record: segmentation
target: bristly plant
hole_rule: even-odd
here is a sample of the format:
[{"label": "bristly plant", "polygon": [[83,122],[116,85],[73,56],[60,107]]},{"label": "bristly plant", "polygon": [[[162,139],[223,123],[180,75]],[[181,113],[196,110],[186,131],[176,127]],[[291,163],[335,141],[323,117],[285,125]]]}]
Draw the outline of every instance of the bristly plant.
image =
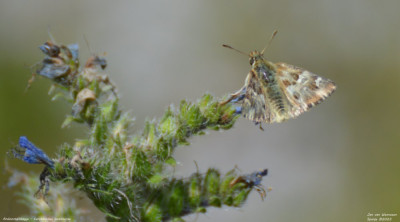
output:
[{"label": "bristly plant", "polygon": [[[25,203],[31,210],[32,217],[62,217],[80,221],[85,213],[76,206],[74,200],[69,194],[74,189],[82,191],[90,198],[98,209],[104,212],[108,221],[181,221],[184,215],[200,212],[205,213],[208,206],[220,207],[224,205],[237,207],[242,205],[253,189],[259,192],[263,199],[266,194],[261,185],[262,177],[267,176],[267,170],[256,171],[241,176],[235,168],[222,176],[218,169],[210,168],[204,173],[196,172],[187,178],[176,178],[171,176],[171,170],[177,164],[172,154],[177,146],[189,144],[188,138],[194,135],[203,135],[205,130],[226,130],[232,127],[238,116],[238,110],[230,103],[221,105],[218,100],[207,94],[196,102],[181,101],[178,108],[169,107],[159,121],[148,121],[141,132],[134,135],[128,135],[128,130],[134,118],[120,110],[117,90],[108,77],[101,73],[107,66],[106,60],[98,56],[91,56],[82,68],[80,64],[77,43],[66,46],[48,42],[39,47],[46,56],[33,75],[28,86],[32,83],[36,75],[43,76],[55,82],[49,91],[54,95],[53,99],[63,98],[72,103],[72,111],[61,126],[65,127],[74,122],[86,124],[89,129],[89,137],[79,140],[73,145],[63,144],[58,151],[56,158],[51,159],[24,136],[21,136],[19,145],[11,150],[11,155],[31,164],[44,164],[45,167],[38,181],[38,175],[29,175],[7,168],[13,174],[8,185],[23,184],[21,195]],[[72,182],[73,187],[65,186]]]}]

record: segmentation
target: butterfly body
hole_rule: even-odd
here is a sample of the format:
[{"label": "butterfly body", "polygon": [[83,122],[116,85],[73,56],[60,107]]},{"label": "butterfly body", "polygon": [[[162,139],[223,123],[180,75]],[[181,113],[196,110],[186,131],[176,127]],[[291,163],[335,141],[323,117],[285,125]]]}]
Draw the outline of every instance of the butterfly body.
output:
[{"label": "butterfly body", "polygon": [[281,122],[296,117],[322,101],[337,89],[335,83],[327,78],[321,77],[301,68],[284,63],[274,63],[269,61],[264,58],[262,52],[254,51],[249,54],[250,59],[250,63],[252,67],[246,78],[244,86],[230,97],[227,101],[220,103],[225,104],[231,101],[241,105],[241,112],[243,116],[257,123],[266,122],[266,123]]}]

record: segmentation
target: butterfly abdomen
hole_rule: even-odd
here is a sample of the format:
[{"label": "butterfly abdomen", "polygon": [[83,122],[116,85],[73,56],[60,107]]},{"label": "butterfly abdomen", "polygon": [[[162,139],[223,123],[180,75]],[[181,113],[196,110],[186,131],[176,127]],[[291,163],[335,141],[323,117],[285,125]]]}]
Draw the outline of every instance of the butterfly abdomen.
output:
[{"label": "butterfly abdomen", "polygon": [[275,110],[276,112],[280,114],[284,114],[286,111],[286,107],[287,107],[284,99],[283,96],[284,95],[276,81],[274,81],[268,86],[267,91],[268,98],[272,107],[271,106],[271,110]]},{"label": "butterfly abdomen", "polygon": [[266,91],[265,95],[268,102],[266,104],[271,112],[277,113],[278,115],[282,115],[287,112],[287,106],[283,97],[284,95],[281,89],[277,80],[276,71],[275,67],[263,60],[263,63],[257,64],[255,71],[258,75],[258,79],[260,79],[263,84],[263,87]]}]

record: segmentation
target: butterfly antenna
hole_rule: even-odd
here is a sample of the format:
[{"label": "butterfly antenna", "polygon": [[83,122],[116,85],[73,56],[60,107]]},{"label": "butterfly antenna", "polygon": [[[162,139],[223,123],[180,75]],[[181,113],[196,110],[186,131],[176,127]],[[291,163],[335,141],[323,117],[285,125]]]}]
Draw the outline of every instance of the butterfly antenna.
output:
[{"label": "butterfly antenna", "polygon": [[[83,37],[89,51],[92,55],[96,55],[97,54],[93,52],[91,48],[88,40],[86,36],[87,35],[83,35]],[[104,54],[105,57],[107,53],[106,52],[102,53]]]},{"label": "butterfly antenna", "polygon": [[264,54],[265,50],[269,47],[272,41],[276,35],[278,31],[279,30],[274,30],[274,31],[271,36],[267,44],[261,52],[261,54]]},{"label": "butterfly antenna", "polygon": [[47,30],[48,34],[51,42],[55,44],[55,40],[52,34],[51,33],[51,27],[49,26],[48,25]]},{"label": "butterfly antenna", "polygon": [[90,53],[93,54],[90,46],[89,43],[88,38],[87,40],[86,35],[83,35],[84,40],[88,48]]},{"label": "butterfly antenna", "polygon": [[245,55],[249,56],[249,54],[245,53],[230,46],[225,44],[222,45],[222,46],[233,50]]}]

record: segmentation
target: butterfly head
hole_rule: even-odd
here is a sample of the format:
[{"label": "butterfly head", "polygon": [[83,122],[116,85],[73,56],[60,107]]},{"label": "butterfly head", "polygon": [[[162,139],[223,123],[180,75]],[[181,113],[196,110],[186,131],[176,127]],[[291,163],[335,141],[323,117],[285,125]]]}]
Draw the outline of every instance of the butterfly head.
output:
[{"label": "butterfly head", "polygon": [[250,52],[249,55],[250,58],[249,59],[250,65],[253,66],[259,61],[262,61],[263,59],[263,55],[262,53],[257,51],[257,50]]},{"label": "butterfly head", "polygon": [[256,64],[262,64],[271,63],[269,62],[263,58],[263,55],[264,53],[271,43],[273,39],[276,35],[277,34],[277,30],[275,30],[272,34],[267,44],[261,52],[257,51],[258,50],[253,51],[248,54],[242,51],[236,49],[228,45],[224,44],[223,43],[223,47],[229,48],[238,52],[242,54],[246,55],[250,57],[249,60],[251,66],[254,67],[258,65]]}]

